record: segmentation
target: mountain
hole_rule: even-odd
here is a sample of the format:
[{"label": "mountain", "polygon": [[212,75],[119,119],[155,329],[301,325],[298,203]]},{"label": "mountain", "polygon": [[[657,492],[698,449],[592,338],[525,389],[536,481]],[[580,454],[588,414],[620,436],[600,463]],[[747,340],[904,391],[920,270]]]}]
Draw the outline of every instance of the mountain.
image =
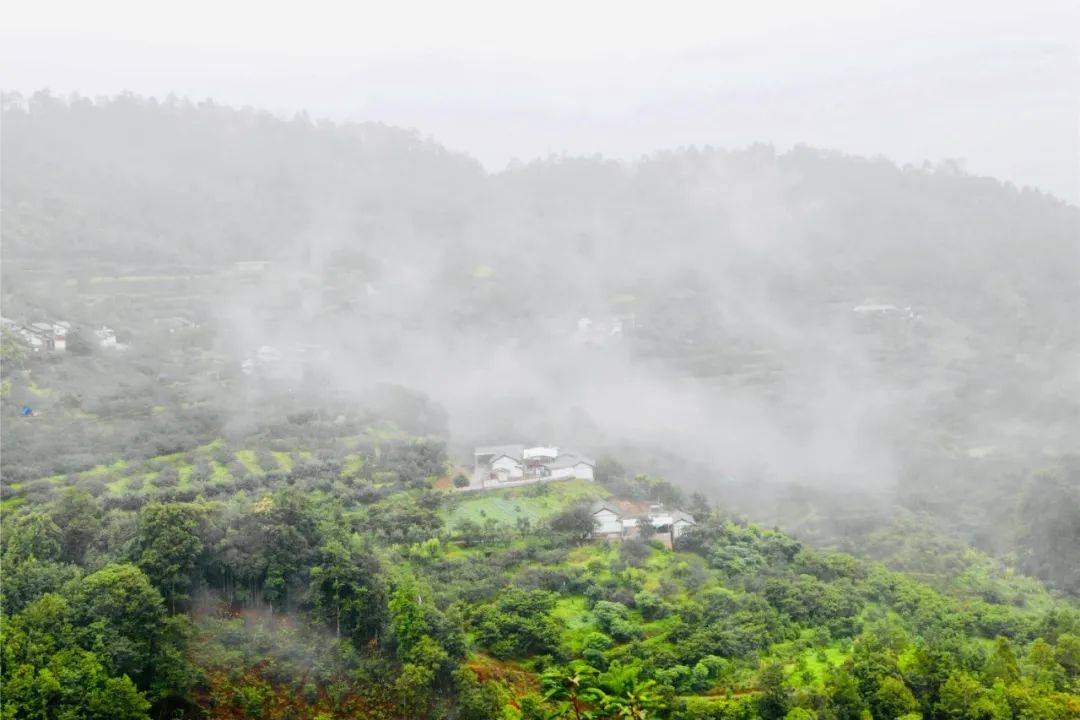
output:
[{"label": "mountain", "polygon": [[[492,172],[416,133],[371,123],[333,123],[176,99],[60,97],[4,95],[0,200],[3,324],[0,366],[3,716],[105,718],[669,718],[1067,718],[1080,716],[1080,581],[1074,560],[1080,545],[1080,324],[1080,209],[1039,192],[968,175],[951,163],[913,167],[810,148],[678,149],[624,162],[556,156]],[[476,446],[531,439],[569,446],[598,459],[597,478],[475,493],[456,489]],[[662,538],[593,539],[589,508],[598,499],[638,511],[658,502],[693,513],[697,526],[671,544]]]}]

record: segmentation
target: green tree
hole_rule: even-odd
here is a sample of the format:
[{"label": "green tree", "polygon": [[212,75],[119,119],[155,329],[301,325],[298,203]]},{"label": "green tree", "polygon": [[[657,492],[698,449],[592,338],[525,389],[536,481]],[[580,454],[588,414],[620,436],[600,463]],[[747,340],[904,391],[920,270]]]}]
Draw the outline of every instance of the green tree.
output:
[{"label": "green tree", "polygon": [[590,506],[585,504],[576,504],[562,511],[550,518],[548,524],[552,532],[569,540],[574,543],[580,543],[590,539],[595,527],[595,520],[592,514]]},{"label": "green tree", "polygon": [[137,541],[136,560],[138,565],[161,591],[173,610],[178,602],[185,600],[194,581],[195,571],[203,549],[203,542],[199,533],[199,508],[187,503],[154,503],[144,508],[140,514]]},{"label": "green tree", "polygon": [[405,657],[424,635],[430,631],[430,625],[423,604],[423,590],[411,575],[403,575],[398,581],[389,603],[391,629],[396,642],[399,657]]},{"label": "green tree", "polygon": [[466,667],[460,667],[455,671],[453,676],[457,697],[457,720],[489,720],[499,717],[503,703],[495,686],[490,683],[482,683],[478,681],[476,674]]},{"label": "green tree", "polygon": [[429,668],[411,663],[405,663],[394,682],[394,687],[398,696],[403,720],[426,716],[432,701],[432,693],[435,673]]},{"label": "green tree", "polygon": [[129,675],[137,681],[147,680],[152,671],[162,635],[165,612],[162,597],[139,568],[129,564],[112,564],[73,583],[65,590],[69,599],[72,623],[80,646],[95,651],[111,675]]},{"label": "green tree", "polygon": [[385,592],[378,573],[378,567],[370,548],[362,545],[358,539],[343,541],[332,538],[320,548],[317,563],[310,571],[309,598],[317,615],[335,628],[335,637],[341,637],[343,631],[357,642],[376,636],[386,617],[386,603]]},{"label": "green tree", "polygon": [[1055,658],[1064,669],[1068,677],[1074,679],[1080,676],[1080,636],[1069,633],[1062,633],[1056,641]]},{"label": "green tree", "polygon": [[101,509],[97,501],[88,493],[78,488],[65,488],[60,494],[52,510],[51,515],[61,531],[61,556],[67,562],[82,563],[86,552],[101,531]]},{"label": "green tree", "polygon": [[895,720],[902,716],[919,710],[919,703],[909,688],[897,677],[885,677],[881,681],[876,691],[870,701],[873,718],[881,720]]},{"label": "green tree", "polygon": [[826,693],[833,716],[838,720],[861,720],[867,705],[859,692],[857,681],[851,673],[840,667],[829,672],[826,681]]},{"label": "green tree", "polygon": [[0,626],[4,640],[0,647],[5,672],[19,666],[26,665],[36,668],[44,667],[51,656],[62,649],[76,645],[75,631],[72,625],[70,607],[64,598],[55,594],[47,593],[28,605],[18,614],[0,616]]},{"label": "green tree", "polygon": [[549,592],[536,590],[528,591],[513,588],[505,591],[492,603],[482,607],[475,613],[474,622],[477,641],[499,658],[519,657],[552,652],[558,647],[561,633],[558,624],[549,614],[554,605],[555,597]]},{"label": "green tree", "polygon": [[937,637],[926,640],[921,640],[915,645],[910,663],[904,667],[904,679],[921,703],[925,715],[930,715],[938,699],[940,689],[956,668],[956,661],[946,644]]},{"label": "green tree", "polygon": [[1065,685],[1066,679],[1065,668],[1057,661],[1054,647],[1041,638],[1037,638],[1029,647],[1024,659],[1024,676],[1030,680],[1036,687],[1048,692],[1061,688]]},{"label": "green tree", "polygon": [[790,690],[786,683],[783,665],[779,663],[773,663],[763,667],[758,674],[758,683],[762,693],[758,696],[757,705],[758,714],[765,720],[780,720],[785,716],[790,708]]},{"label": "green tree", "polygon": [[5,549],[4,558],[7,565],[33,558],[43,561],[59,561],[61,556],[61,530],[50,516],[42,512],[30,512],[16,517],[7,521],[5,531]]},{"label": "green tree", "polygon": [[1024,492],[1018,511],[1019,523],[1017,542],[1020,565],[1023,570],[1053,585],[1074,592],[1080,591],[1080,563],[1075,562],[1076,548],[1080,546],[1080,488],[1066,478],[1056,474],[1043,474],[1034,478]]},{"label": "green tree", "polygon": [[985,676],[990,682],[1001,679],[1007,685],[1016,683],[1020,676],[1019,665],[1016,654],[1008,638],[999,635],[995,640],[993,649],[987,661]]},{"label": "green tree", "polygon": [[0,584],[0,608],[7,613],[16,613],[23,609],[26,605],[45,594],[59,592],[64,585],[79,575],[79,569],[71,564],[41,561],[33,556],[23,561],[5,566]]},{"label": "green tree", "polygon": [[940,696],[935,708],[937,714],[946,720],[963,720],[973,717],[967,713],[985,694],[985,688],[970,674],[960,669],[952,673],[940,689]]},{"label": "green tree", "polygon": [[147,720],[150,703],[127,676],[110,678],[94,653],[71,647],[52,656],[44,667],[21,665],[8,676],[4,684],[4,720],[67,718],[83,720]]},{"label": "green tree", "polygon": [[571,713],[576,720],[580,720],[585,716],[587,704],[599,702],[603,698],[603,694],[598,685],[599,671],[585,663],[578,661],[565,668],[551,668],[541,676],[541,686],[545,700],[564,704],[566,710]]}]

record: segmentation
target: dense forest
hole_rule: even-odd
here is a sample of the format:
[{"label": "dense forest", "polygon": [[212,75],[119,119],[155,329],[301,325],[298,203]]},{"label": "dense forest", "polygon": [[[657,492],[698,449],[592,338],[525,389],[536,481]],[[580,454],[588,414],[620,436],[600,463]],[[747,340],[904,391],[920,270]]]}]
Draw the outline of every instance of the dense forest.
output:
[{"label": "dense forest", "polygon": [[[0,504],[3,718],[426,718],[467,719],[700,718],[1080,718],[1080,324],[1080,210],[1049,195],[966,174],[954,164],[913,167],[810,148],[678,149],[627,162],[556,156],[492,172],[414,132],[376,124],[340,124],[181,99],[3,96]],[[474,444],[556,441],[598,457],[597,478],[474,493],[456,490],[455,478],[470,471]],[[690,512],[698,524],[680,538],[592,539],[592,502],[661,503]],[[32,347],[22,329],[62,321],[70,325],[64,352]]]},{"label": "dense forest", "polygon": [[[4,714],[8,718],[299,717],[601,718],[614,717],[729,718],[1066,718],[1080,715],[1080,610],[974,551],[950,551],[909,527],[891,530],[894,543],[921,544],[922,562],[899,573],[878,562],[812,548],[781,532],[745,522],[664,481],[604,463],[598,482],[570,481],[470,494],[452,491],[444,446],[431,440],[409,439],[385,425],[348,427],[301,418],[262,437],[263,450],[216,443],[138,463],[120,462],[37,485],[7,505],[3,560]],[[699,523],[668,549],[657,537],[594,542],[589,501],[606,497],[659,501],[690,507]]]}]

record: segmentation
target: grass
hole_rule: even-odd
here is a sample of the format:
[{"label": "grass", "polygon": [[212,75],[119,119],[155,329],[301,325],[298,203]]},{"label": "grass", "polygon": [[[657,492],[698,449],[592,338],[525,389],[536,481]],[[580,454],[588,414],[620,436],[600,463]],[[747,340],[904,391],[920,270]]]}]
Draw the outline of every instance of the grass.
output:
[{"label": "grass", "polygon": [[595,630],[592,616],[588,608],[586,599],[581,596],[569,596],[560,598],[551,612],[552,616],[561,621],[564,626],[563,640],[576,652],[580,652],[588,635]]},{"label": "grass", "polygon": [[560,598],[551,612],[552,616],[561,620],[568,630],[579,629],[590,625],[590,613],[587,606],[586,598],[579,596],[568,596]]},{"label": "grass", "polygon": [[451,527],[465,520],[482,523],[488,519],[493,519],[500,524],[514,525],[518,518],[526,518],[534,523],[550,517],[575,502],[586,502],[606,497],[608,492],[592,482],[581,480],[568,480],[545,483],[546,484],[484,491],[458,495],[459,501],[453,504],[445,516],[446,522]]},{"label": "grass", "polygon": [[26,388],[30,393],[38,397],[51,397],[55,395],[55,391],[53,389],[40,387],[32,381],[28,383]]},{"label": "grass", "polygon": [[275,459],[281,471],[288,472],[292,470],[294,463],[291,454],[287,452],[275,451],[271,453]]},{"label": "grass", "polygon": [[364,465],[364,456],[361,454],[349,454],[345,459],[342,472],[342,477],[353,477],[359,475]]},{"label": "grass", "polygon": [[209,480],[211,482],[225,482],[231,479],[231,475],[226,466],[214,460],[210,461],[211,472]]},{"label": "grass", "polygon": [[120,476],[106,483],[106,488],[112,493],[117,494],[123,491],[131,481],[131,476]]},{"label": "grass", "polygon": [[251,473],[258,476],[262,476],[266,473],[259,465],[256,459],[255,451],[251,450],[237,450],[234,454],[237,460]]},{"label": "grass", "polygon": [[849,655],[840,649],[839,643],[833,643],[823,648],[819,647],[810,648],[801,652],[794,661],[785,664],[785,669],[793,685],[800,687],[823,687],[828,671],[843,664]]}]

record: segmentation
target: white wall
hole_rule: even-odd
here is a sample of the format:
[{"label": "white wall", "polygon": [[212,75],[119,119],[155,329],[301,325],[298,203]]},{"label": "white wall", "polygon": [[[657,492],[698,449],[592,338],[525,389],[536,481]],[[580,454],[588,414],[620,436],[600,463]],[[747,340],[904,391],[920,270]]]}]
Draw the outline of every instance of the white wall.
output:
[{"label": "white wall", "polygon": [[584,463],[580,463],[572,468],[574,477],[578,479],[590,480],[590,481],[594,479],[594,470],[592,466]]},{"label": "white wall", "polygon": [[512,479],[522,478],[523,474],[523,468],[520,462],[504,456],[499,458],[492,463],[492,470],[498,472],[502,472]]},{"label": "white wall", "polygon": [[558,447],[550,447],[538,446],[540,447],[526,448],[523,453],[523,457],[526,459],[537,457],[555,459],[559,454]]},{"label": "white wall", "polygon": [[677,538],[687,530],[694,526],[691,523],[681,520],[672,525],[672,534],[673,538]]},{"label": "white wall", "polygon": [[557,479],[574,478],[579,479],[590,480],[594,480],[594,472],[592,467],[585,463],[580,463],[571,467],[558,468],[551,471],[551,479]]},{"label": "white wall", "polygon": [[620,517],[614,513],[608,510],[601,510],[593,514],[595,522],[595,532],[598,534],[622,534],[622,523]]}]

